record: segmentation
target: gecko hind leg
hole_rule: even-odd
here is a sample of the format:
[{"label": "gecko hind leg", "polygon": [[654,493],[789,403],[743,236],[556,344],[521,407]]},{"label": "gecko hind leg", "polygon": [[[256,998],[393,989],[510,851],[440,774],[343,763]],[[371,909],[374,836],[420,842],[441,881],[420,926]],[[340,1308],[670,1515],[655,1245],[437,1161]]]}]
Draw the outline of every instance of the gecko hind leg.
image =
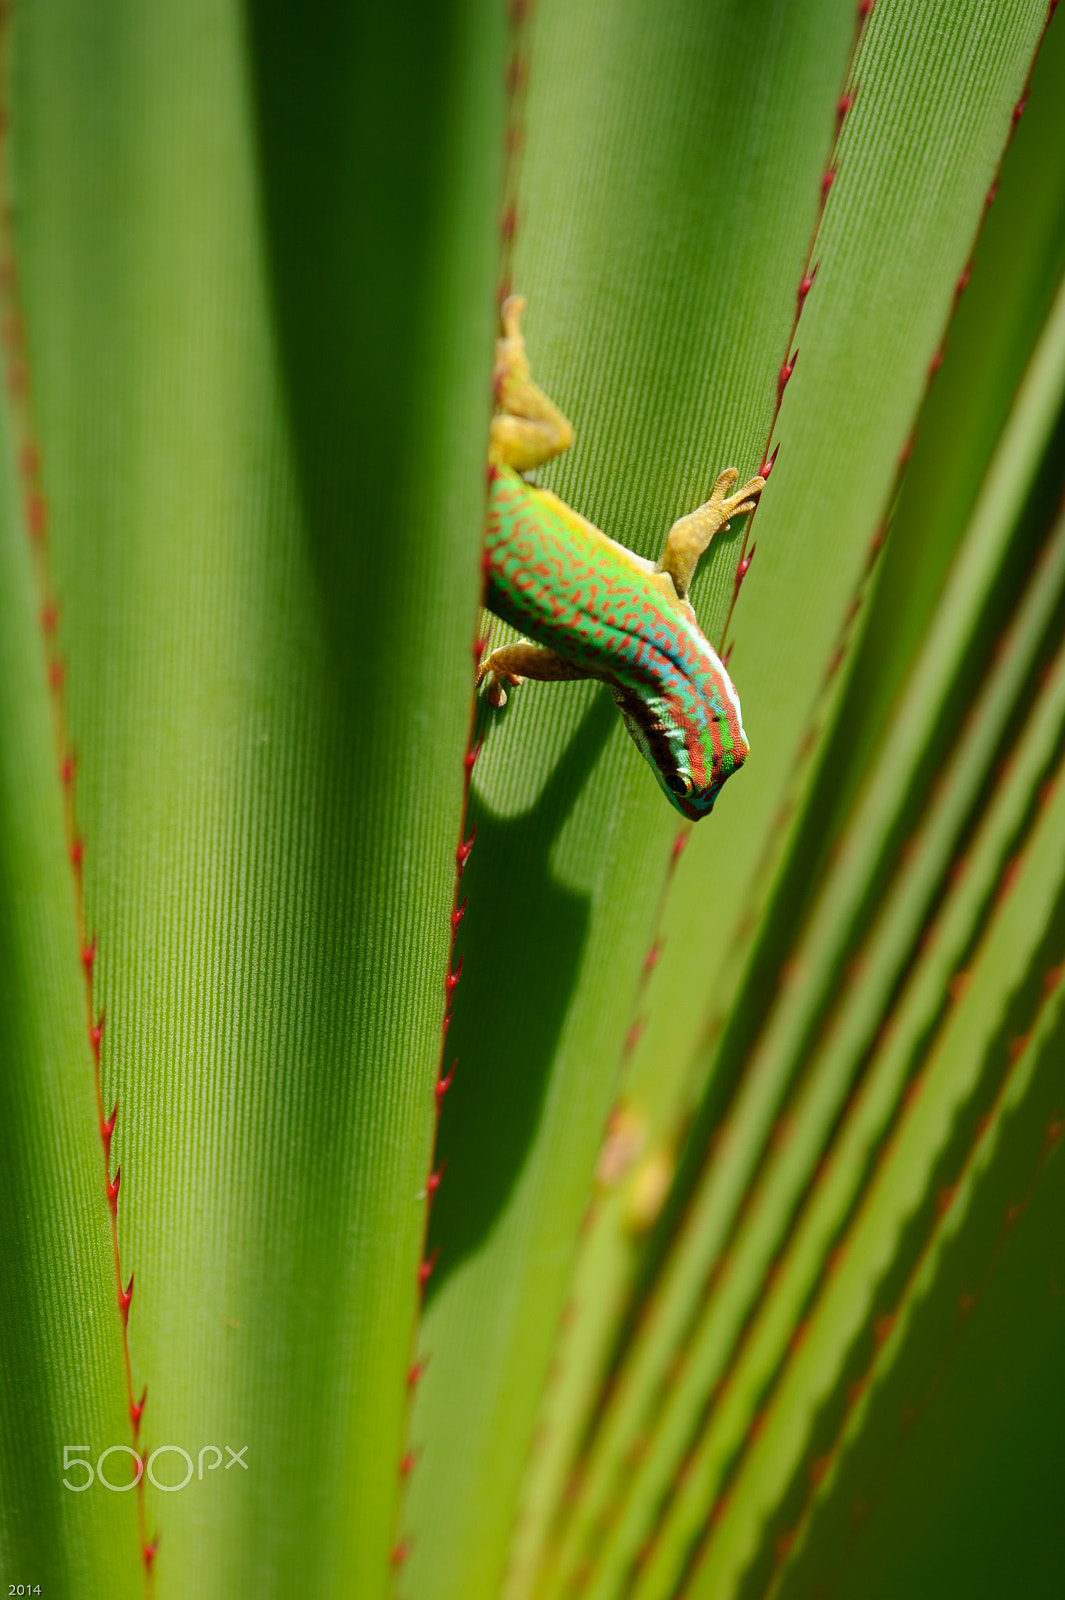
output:
[{"label": "gecko hind leg", "polygon": [[506,704],[507,696],[504,683],[516,688],[528,678],[540,681],[571,681],[594,676],[584,668],[549,649],[525,639],[496,649],[481,662],[477,677],[477,686],[488,680],[487,699],[496,709]]},{"label": "gecko hind leg", "polygon": [[520,472],[531,470],[570,448],[574,437],[572,425],[562,412],[532,380],[520,323],[526,302],[521,296],[509,296],[502,306],[503,337],[497,340],[493,380],[497,411],[491,420],[489,460],[507,465]]},{"label": "gecko hind leg", "polygon": [[686,598],[699,560],[716,533],[727,524],[732,516],[744,514],[754,509],[757,499],[765,485],[765,479],[758,475],[734,493],[730,494],[739,476],[735,468],[727,468],[719,476],[708,501],[691,513],[675,522],[668,535],[665,551],[655,570],[670,573],[680,599]]}]

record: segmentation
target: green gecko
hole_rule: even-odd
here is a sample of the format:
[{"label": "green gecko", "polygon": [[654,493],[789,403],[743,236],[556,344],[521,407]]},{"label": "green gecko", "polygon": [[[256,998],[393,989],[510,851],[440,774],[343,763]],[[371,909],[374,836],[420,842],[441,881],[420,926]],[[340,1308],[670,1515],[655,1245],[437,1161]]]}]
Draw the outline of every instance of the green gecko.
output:
[{"label": "green gecko", "polygon": [[719,475],[708,502],[672,525],[658,565],[615,542],[549,491],[532,486],[520,476],[569,448],[574,436],[570,422],[532,380],[520,326],[525,300],[510,296],[502,310],[504,336],[497,341],[494,376],[497,413],[492,417],[489,450],[489,499],[484,559],[487,608],[529,637],[491,652],[479,665],[478,684],[487,681],[489,702],[499,707],[507,700],[504,685],[517,686],[527,678],[552,681],[597,678],[610,689],[631,735],[671,803],[691,821],[708,814],[723,783],[749,755],[737,693],[721,660],[701,631],[687,595],[699,558],[730,517],[752,511],[766,480],[758,475],[732,494],[739,473],[730,467]]}]

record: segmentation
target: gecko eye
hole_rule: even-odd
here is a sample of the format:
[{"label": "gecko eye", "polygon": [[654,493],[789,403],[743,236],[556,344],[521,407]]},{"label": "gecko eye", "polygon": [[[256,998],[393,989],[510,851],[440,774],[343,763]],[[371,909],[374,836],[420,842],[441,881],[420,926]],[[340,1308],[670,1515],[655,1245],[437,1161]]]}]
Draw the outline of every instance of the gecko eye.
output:
[{"label": "gecko eye", "polygon": [[685,798],[689,794],[691,785],[689,781],[679,774],[671,773],[665,776],[665,783],[671,793],[681,798]]}]

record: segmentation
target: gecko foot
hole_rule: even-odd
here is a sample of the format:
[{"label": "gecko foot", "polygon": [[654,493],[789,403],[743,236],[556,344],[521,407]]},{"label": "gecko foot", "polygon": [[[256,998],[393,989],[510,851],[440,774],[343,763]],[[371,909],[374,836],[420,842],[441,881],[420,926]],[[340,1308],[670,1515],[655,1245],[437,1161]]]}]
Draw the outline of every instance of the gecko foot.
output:
[{"label": "gecko foot", "polygon": [[732,494],[739,475],[735,468],[729,467],[718,476],[709,499],[701,506],[675,523],[669,533],[665,550],[657,570],[669,572],[678,594],[682,599],[687,597],[698,561],[718,531],[727,526],[731,517],[752,511],[765,485],[765,479],[757,475]]},{"label": "gecko foot", "polygon": [[524,678],[507,666],[504,660],[496,659],[505,655],[508,646],[494,652],[482,661],[478,670],[476,686],[478,690],[483,686],[487,685],[485,692],[488,703],[496,709],[501,709],[507,702],[508,697],[504,684],[517,688],[524,682]]}]

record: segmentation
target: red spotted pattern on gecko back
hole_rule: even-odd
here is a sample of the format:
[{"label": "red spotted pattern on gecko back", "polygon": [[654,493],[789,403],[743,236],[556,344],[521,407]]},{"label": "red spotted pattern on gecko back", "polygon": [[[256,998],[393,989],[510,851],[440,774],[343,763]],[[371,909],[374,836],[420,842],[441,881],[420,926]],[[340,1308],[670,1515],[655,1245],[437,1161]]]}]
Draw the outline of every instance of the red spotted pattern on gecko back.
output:
[{"label": "red spotted pattern on gecko back", "polygon": [[736,691],[723,664],[702,633],[689,603],[663,593],[654,580],[612,548],[569,525],[510,467],[491,466],[485,557],[487,581],[486,606],[529,638],[568,659],[608,685],[635,742],[673,805],[692,821],[708,814],[724,781],[740,767],[749,752]]}]

